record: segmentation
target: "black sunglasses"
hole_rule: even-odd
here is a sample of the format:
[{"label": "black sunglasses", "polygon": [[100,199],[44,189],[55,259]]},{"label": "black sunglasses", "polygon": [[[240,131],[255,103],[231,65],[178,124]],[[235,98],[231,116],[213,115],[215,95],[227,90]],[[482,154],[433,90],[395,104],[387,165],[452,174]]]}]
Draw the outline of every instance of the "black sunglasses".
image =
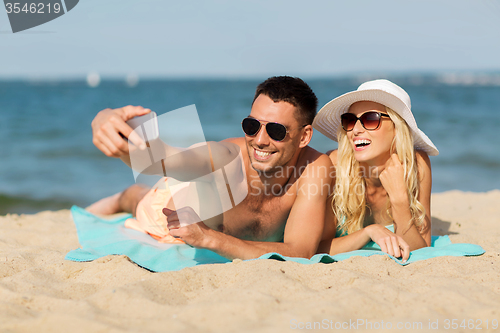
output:
[{"label": "black sunglasses", "polygon": [[[261,121],[257,119],[248,117],[243,119],[242,124],[242,128],[245,134],[249,136],[255,136],[260,130],[263,123],[265,123],[266,132],[272,140],[276,141],[280,141],[284,140],[286,136],[289,131],[285,126],[279,123],[273,122],[261,123]],[[299,128],[305,127],[304,125]]]},{"label": "black sunglasses", "polygon": [[377,130],[380,126],[381,121],[381,117],[386,117],[390,118],[389,115],[374,111],[370,111],[363,114],[358,118],[358,117],[351,113],[346,113],[341,115],[341,120],[342,128],[346,131],[352,131],[358,119],[366,130]]}]

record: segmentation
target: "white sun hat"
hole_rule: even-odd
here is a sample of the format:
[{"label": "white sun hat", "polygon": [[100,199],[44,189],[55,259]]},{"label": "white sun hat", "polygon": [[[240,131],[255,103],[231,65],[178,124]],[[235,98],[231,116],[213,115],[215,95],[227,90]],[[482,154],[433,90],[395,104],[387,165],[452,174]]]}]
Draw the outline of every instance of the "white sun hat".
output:
[{"label": "white sun hat", "polygon": [[321,108],[314,120],[313,127],[332,140],[337,141],[338,132],[341,128],[341,115],[348,112],[350,106],[355,103],[361,101],[369,101],[376,102],[390,108],[400,115],[407,122],[412,134],[415,148],[423,151],[432,156],[438,155],[439,151],[432,142],[418,127],[411,111],[411,101],[409,96],[404,89],[393,83],[384,79],[380,79],[366,82],[360,85],[356,91],[349,92],[334,99]]}]

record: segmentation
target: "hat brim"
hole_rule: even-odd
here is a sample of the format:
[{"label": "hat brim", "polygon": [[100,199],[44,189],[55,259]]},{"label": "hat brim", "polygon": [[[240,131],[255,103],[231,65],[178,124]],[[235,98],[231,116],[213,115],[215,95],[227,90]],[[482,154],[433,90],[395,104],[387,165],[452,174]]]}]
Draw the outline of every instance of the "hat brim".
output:
[{"label": "hat brim", "polygon": [[356,102],[365,101],[377,102],[390,108],[399,114],[407,122],[412,134],[415,148],[425,151],[429,155],[435,156],[439,154],[438,150],[432,142],[417,126],[416,122],[410,109],[401,99],[385,91],[377,89],[369,89],[365,90],[354,91],[344,94],[332,100],[322,107],[316,116],[313,123],[313,127],[326,136],[334,141],[338,141],[338,132],[341,128],[340,116],[348,111],[350,106]]}]

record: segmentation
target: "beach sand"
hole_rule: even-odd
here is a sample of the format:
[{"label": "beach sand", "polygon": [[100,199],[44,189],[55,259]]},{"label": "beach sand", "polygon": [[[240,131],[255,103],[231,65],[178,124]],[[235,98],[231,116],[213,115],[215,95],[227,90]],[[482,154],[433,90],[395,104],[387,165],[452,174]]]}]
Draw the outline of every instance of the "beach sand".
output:
[{"label": "beach sand", "polygon": [[[244,261],[236,260],[228,264],[198,266],[176,272],[152,273],[131,262],[124,256],[108,256],[92,262],[82,263],[63,260],[67,252],[79,247],[76,231],[68,210],[53,212],[41,212],[35,215],[8,215],[0,218],[0,332],[163,332],[167,331],[192,332],[287,332],[315,326],[318,331],[386,331],[390,324],[393,331],[427,332],[431,323],[432,331],[461,332],[500,332],[500,190],[484,193],[467,193],[455,191],[432,195],[433,235],[449,235],[453,243],[474,243],[483,247],[487,253],[478,257],[441,257],[418,262],[402,267],[386,256],[356,257],[338,263],[309,265],[271,260]],[[455,322],[458,329],[451,329]]]}]

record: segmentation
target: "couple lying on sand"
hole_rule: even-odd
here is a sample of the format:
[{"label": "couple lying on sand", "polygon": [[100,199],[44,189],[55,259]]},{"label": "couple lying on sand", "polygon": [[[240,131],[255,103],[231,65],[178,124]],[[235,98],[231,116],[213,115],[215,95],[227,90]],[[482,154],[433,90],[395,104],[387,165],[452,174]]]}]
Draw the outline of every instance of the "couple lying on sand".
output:
[{"label": "couple lying on sand", "polygon": [[[208,249],[228,258],[252,259],[270,252],[276,252],[285,256],[309,258],[317,253],[335,254],[360,249],[375,242],[385,253],[408,260],[410,251],[430,245],[431,237],[430,197],[432,179],[429,155],[437,155],[438,151],[431,141],[417,126],[411,111],[410,97],[402,88],[387,80],[367,81],[356,90],[329,101],[316,115],[317,99],[310,87],[301,79],[283,76],[269,78],[257,87],[250,114],[242,123],[245,137],[228,139],[219,143],[209,142],[211,155],[223,156],[234,152],[234,147],[240,150],[249,193],[232,208],[207,220],[201,220],[190,207],[168,207],[169,190],[157,187],[150,189],[135,184],[122,192],[101,200],[87,208],[91,213],[110,214],[125,211],[137,216],[137,222],[130,227],[152,234],[155,238],[167,241],[184,242],[194,247]],[[125,122],[129,119],[149,113],[150,109],[129,106],[118,109],[107,109],[98,113],[92,123],[94,145],[108,156],[120,158],[130,166],[129,145],[121,136],[128,138],[135,146],[144,148],[145,144]],[[338,143],[338,150],[323,154],[308,146],[314,128]],[[196,223],[182,224],[182,220],[201,221]],[[212,170],[219,168],[210,160]],[[333,172],[318,172],[326,169]]]}]

